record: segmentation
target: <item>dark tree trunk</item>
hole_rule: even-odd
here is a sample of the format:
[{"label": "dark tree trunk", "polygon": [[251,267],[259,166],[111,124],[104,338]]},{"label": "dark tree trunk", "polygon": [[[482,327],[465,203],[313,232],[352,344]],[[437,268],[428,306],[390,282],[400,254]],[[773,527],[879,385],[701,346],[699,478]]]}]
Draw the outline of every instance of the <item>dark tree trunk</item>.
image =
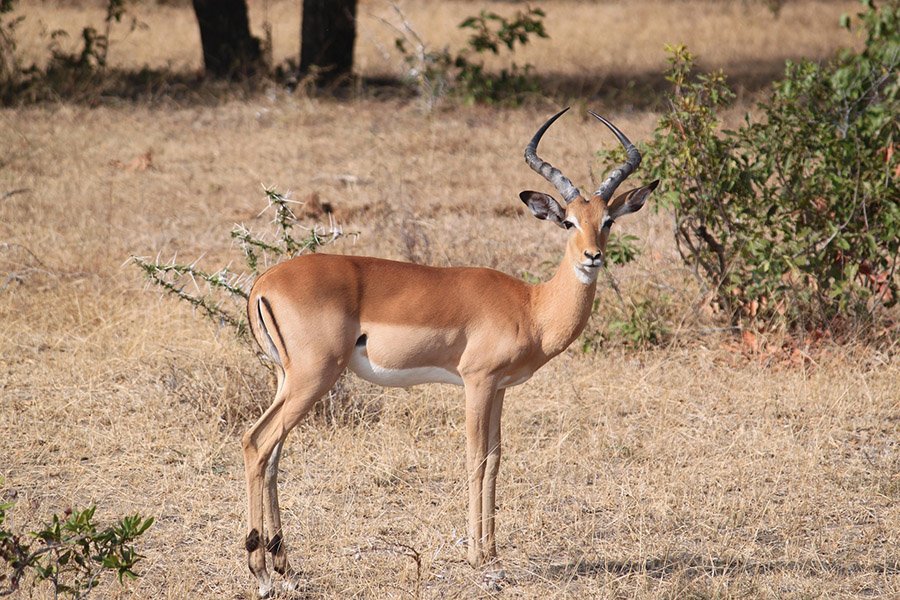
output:
[{"label": "dark tree trunk", "polygon": [[318,83],[327,84],[352,73],[353,53],[356,31],[356,16],[357,0],[303,0],[301,36],[300,71],[302,75],[316,73]]},{"label": "dark tree trunk", "polygon": [[247,6],[245,0],[192,0],[200,31],[205,69],[207,74],[215,77],[232,79],[246,77],[257,73],[263,65],[259,40],[250,35]]}]

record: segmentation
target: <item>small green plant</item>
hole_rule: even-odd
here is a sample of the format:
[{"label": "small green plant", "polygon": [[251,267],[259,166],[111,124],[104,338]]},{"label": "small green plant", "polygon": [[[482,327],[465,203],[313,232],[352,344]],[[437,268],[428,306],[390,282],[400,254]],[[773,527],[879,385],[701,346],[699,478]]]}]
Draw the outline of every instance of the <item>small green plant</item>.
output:
[{"label": "small green plant", "polygon": [[12,18],[8,16],[14,9],[14,0],[0,0],[0,85],[6,85],[15,81],[19,76],[21,69],[19,64],[15,30],[24,19],[24,15]]},{"label": "small green plant", "polygon": [[543,23],[545,13],[539,8],[528,7],[525,11],[518,11],[512,19],[507,19],[489,11],[481,11],[478,16],[465,19],[458,27],[474,31],[468,40],[469,50],[456,55],[455,66],[458,70],[457,80],[464,98],[468,102],[507,102],[518,103],[523,95],[539,91],[539,86],[532,73],[533,67],[527,64],[521,67],[512,61],[496,75],[485,71],[483,61],[475,61],[470,58],[472,54],[479,55],[489,52],[498,56],[503,51],[513,54],[517,45],[526,45],[531,36],[548,38]]},{"label": "small green plant", "polygon": [[19,590],[22,581],[31,577],[34,583],[49,582],[53,589],[54,597],[67,596],[73,598],[82,598],[96,587],[105,573],[114,572],[120,584],[126,578],[136,578],[135,566],[144,557],[135,550],[133,543],[151,527],[154,521],[153,517],[145,518],[138,514],[122,518],[114,524],[100,529],[93,521],[96,507],[67,512],[63,517],[53,514],[51,521],[38,530],[26,535],[14,534],[6,524],[7,513],[15,504],[11,502],[0,503],[0,592],[0,596],[10,595]]},{"label": "small green plant", "polygon": [[483,11],[460,22],[459,28],[473,31],[465,48],[454,54],[447,49],[431,51],[398,9],[394,7],[402,22],[402,28],[396,28],[402,37],[397,37],[394,44],[403,57],[409,78],[414,82],[418,92],[431,105],[446,93],[454,95],[469,103],[519,103],[525,94],[540,91],[531,65],[518,66],[513,60],[497,74],[486,70],[481,56],[488,54],[514,53],[517,46],[527,44],[532,36],[548,38],[543,22],[545,14],[541,9],[530,7],[508,19],[490,11]]},{"label": "small green plant", "polygon": [[898,166],[896,149],[900,136],[897,68],[900,63],[900,9],[895,1],[878,9],[868,0],[859,18],[868,36],[862,52],[847,51],[825,66],[813,62],[787,63],[784,79],[776,83],[769,101],[758,106],[762,117],[733,131],[721,129],[719,113],[734,98],[722,72],[693,76],[693,56],[683,47],[670,48],[670,110],[662,117],[644,156],[650,175],[667,182],[658,204],[673,211],[676,246],[708,295],[735,327],[780,328],[795,332],[825,329],[834,332],[861,330],[898,301],[900,237],[900,202],[897,190]]},{"label": "small green plant", "polygon": [[233,271],[229,265],[213,271],[202,270],[195,262],[187,264],[174,261],[163,262],[157,257],[154,261],[133,255],[130,259],[142,270],[148,281],[189,304],[219,325],[230,327],[241,341],[251,344],[246,316],[246,302],[252,282],[261,269],[280,260],[315,251],[320,247],[331,243],[345,234],[338,228],[302,227],[290,207],[298,202],[272,188],[266,188],[265,193],[268,203],[266,210],[274,211],[275,232],[268,234],[256,235],[243,225],[236,225],[229,235],[240,247],[246,271]]},{"label": "small green plant", "polygon": [[611,337],[616,337],[633,347],[642,348],[664,344],[670,338],[670,330],[667,323],[668,317],[664,309],[668,306],[668,300],[665,296],[658,299],[645,298],[626,306],[622,312],[611,320],[608,326]]},{"label": "small green plant", "polygon": [[[67,30],[59,29],[52,32],[50,45],[51,61],[47,71],[59,69],[89,72],[98,69],[106,68],[113,25],[121,22],[129,14],[126,5],[128,0],[107,0],[103,28],[102,32],[91,26],[84,27],[81,32],[81,49],[75,54],[62,49],[61,40],[69,37]],[[130,32],[146,26],[133,15],[130,19]]]},{"label": "small green plant", "polygon": [[643,349],[667,344],[673,338],[669,322],[672,316],[671,301],[668,295],[652,290],[641,292],[637,300],[625,299],[614,277],[607,271],[607,279],[616,301],[610,301],[607,292],[595,299],[592,311],[592,323],[583,333],[580,340],[583,353],[596,351],[609,345],[624,345],[631,348]]},{"label": "small green plant", "polygon": [[629,263],[639,256],[640,252],[636,245],[639,238],[630,234],[622,234],[611,232],[607,241],[605,252],[605,257],[607,264],[617,265],[621,266]]},{"label": "small green plant", "polygon": [[92,26],[83,27],[80,33],[81,43],[79,48],[73,51],[64,46],[64,41],[70,37],[70,33],[64,29],[51,30],[48,47],[49,57],[45,68],[35,65],[23,66],[17,53],[16,30],[25,18],[23,14],[12,18],[8,16],[15,8],[17,0],[0,0],[0,93],[12,96],[21,95],[27,91],[41,95],[39,91],[45,84],[60,84],[71,85],[81,81],[90,80],[91,76],[107,66],[113,28],[124,21],[130,21],[130,32],[147,26],[129,13],[127,6],[130,0],[105,0],[106,11],[101,31]]},{"label": "small green plant", "polygon": [[[670,331],[667,322],[669,315],[669,298],[664,295],[642,298],[636,301],[627,300],[623,295],[614,276],[608,269],[604,268],[608,286],[614,293],[617,302],[605,303],[598,297],[594,302],[592,310],[592,325],[585,330],[581,337],[581,347],[584,352],[596,351],[610,343],[621,344],[636,348],[645,348],[664,344],[670,339]],[[607,242],[605,255],[607,265],[625,265],[635,260],[640,253],[636,244],[639,238],[630,234],[620,234],[612,232]]]}]

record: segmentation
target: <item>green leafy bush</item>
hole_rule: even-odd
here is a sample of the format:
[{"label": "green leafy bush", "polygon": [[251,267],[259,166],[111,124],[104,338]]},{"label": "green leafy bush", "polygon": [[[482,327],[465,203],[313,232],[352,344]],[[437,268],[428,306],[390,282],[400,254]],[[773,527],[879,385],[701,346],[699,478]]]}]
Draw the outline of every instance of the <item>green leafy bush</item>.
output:
[{"label": "green leafy bush", "polygon": [[107,572],[114,572],[121,584],[124,578],[135,578],[140,576],[133,570],[142,557],[133,546],[134,541],[150,528],[154,520],[137,514],[123,518],[111,526],[100,529],[93,521],[96,507],[68,512],[64,517],[53,515],[52,520],[41,529],[24,536],[13,533],[6,525],[6,512],[13,507],[13,502],[0,503],[0,596],[11,594],[19,589],[22,580],[32,576],[34,583],[47,581],[52,585],[55,597],[62,595],[80,599],[98,585],[101,576]]},{"label": "green leafy bush", "polygon": [[658,204],[673,211],[675,241],[685,263],[692,269],[714,305],[727,315],[732,325],[793,331],[826,330],[836,333],[857,330],[885,315],[885,308],[897,304],[900,242],[900,195],[896,186],[900,171],[897,159],[898,129],[898,64],[900,60],[900,9],[895,1],[877,9],[869,0],[859,17],[867,36],[862,52],[846,51],[825,66],[807,61],[787,64],[784,79],[776,83],[768,102],[759,105],[761,118],[752,122],[749,116],[737,131],[721,130],[719,113],[734,98],[722,72],[693,76],[693,56],[683,47],[670,48],[670,110],[661,119],[644,156],[649,173],[666,183]]},{"label": "green leafy bush", "polygon": [[670,323],[672,316],[672,305],[670,297],[665,293],[651,287],[635,293],[635,299],[624,296],[612,274],[607,272],[607,281],[615,296],[614,300],[610,298],[608,290],[601,290],[593,304],[591,325],[585,329],[580,339],[582,351],[587,352],[596,351],[610,345],[622,345],[637,349],[644,349],[669,343],[672,338]]},{"label": "green leafy bush", "polygon": [[395,45],[403,57],[410,80],[414,82],[418,92],[430,105],[446,94],[454,95],[468,103],[497,103],[518,104],[525,94],[539,92],[538,82],[533,75],[531,65],[520,66],[512,61],[498,73],[487,71],[480,56],[489,53],[496,55],[515,52],[517,45],[526,45],[532,36],[548,38],[543,22],[545,14],[540,8],[529,7],[524,11],[518,11],[510,20],[490,11],[482,10],[479,15],[467,18],[459,24],[459,28],[473,31],[465,47],[454,55],[446,48],[442,50],[430,50],[397,8],[403,26],[397,29],[402,36],[395,39]]}]

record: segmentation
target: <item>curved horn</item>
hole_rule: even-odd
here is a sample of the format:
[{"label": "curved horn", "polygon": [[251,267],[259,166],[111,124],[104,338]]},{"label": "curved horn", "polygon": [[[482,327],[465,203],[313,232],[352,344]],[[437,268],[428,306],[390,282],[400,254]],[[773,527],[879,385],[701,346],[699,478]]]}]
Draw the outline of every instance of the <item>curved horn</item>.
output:
[{"label": "curved horn", "polygon": [[562,114],[570,109],[567,107],[552,117],[538,130],[525,149],[525,160],[530,167],[550,182],[560,193],[568,204],[581,195],[579,191],[567,177],[549,163],[542,160],[536,153],[538,143],[545,132]]},{"label": "curved horn", "polygon": [[599,196],[605,201],[609,201],[618,186],[639,166],[642,158],[640,153],[632,143],[621,131],[605,118],[591,111],[587,111],[593,116],[599,120],[609,128],[616,136],[620,142],[625,148],[627,156],[627,161],[612,171],[609,175],[600,185],[594,195]]}]

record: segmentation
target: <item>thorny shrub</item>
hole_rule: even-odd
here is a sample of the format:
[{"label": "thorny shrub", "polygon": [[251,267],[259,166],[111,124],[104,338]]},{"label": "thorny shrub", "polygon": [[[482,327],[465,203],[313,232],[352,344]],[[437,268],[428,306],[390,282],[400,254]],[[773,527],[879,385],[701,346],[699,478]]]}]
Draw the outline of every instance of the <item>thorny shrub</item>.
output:
[{"label": "thorny shrub", "polygon": [[189,304],[219,325],[229,327],[240,340],[252,346],[246,315],[246,304],[251,286],[260,269],[301,254],[315,252],[318,248],[333,242],[344,234],[335,226],[306,228],[300,225],[291,208],[291,204],[298,204],[287,194],[283,194],[272,188],[265,188],[268,205],[266,209],[274,211],[275,232],[257,235],[243,225],[235,225],[230,234],[240,247],[246,270],[235,271],[228,265],[214,271],[208,271],[198,267],[196,262],[185,264],[174,260],[163,262],[158,255],[155,261],[132,255],[131,260],[142,270],[148,281]]},{"label": "thorny shrub", "polygon": [[[258,351],[250,335],[246,307],[250,287],[260,271],[280,261],[306,253],[313,253],[319,248],[332,243],[345,234],[335,225],[306,227],[300,224],[290,206],[300,204],[274,189],[268,188],[264,190],[269,204],[264,211],[274,211],[274,231],[256,235],[243,225],[236,225],[229,235],[239,246],[244,262],[243,269],[233,270],[229,264],[214,271],[206,271],[195,263],[180,263],[175,260],[163,261],[158,256],[154,261],[132,255],[131,260],[142,270],[147,281],[190,305],[218,325],[230,329],[244,346],[255,352],[266,367],[272,369],[272,363]],[[362,420],[367,409],[352,394],[349,386],[342,378],[315,411],[326,423],[335,424]],[[238,406],[225,406],[223,420],[228,423],[247,415]],[[172,380],[171,386],[184,385]]]},{"label": "thorny shrub", "polygon": [[[666,183],[658,205],[673,211],[675,243],[684,261],[695,274],[713,307],[723,312],[734,327],[834,334],[858,333],[887,315],[885,309],[897,304],[900,242],[900,210],[898,148],[898,65],[900,58],[900,7],[895,0],[877,9],[871,0],[864,0],[865,10],[858,15],[867,37],[862,52],[845,51],[827,64],[787,62],[784,79],[775,83],[769,102],[758,105],[762,117],[754,123],[748,115],[737,131],[721,130],[719,113],[735,97],[721,72],[693,76],[693,56],[682,46],[670,48],[670,110],[662,117],[644,154],[650,175]],[[612,162],[620,159],[614,152],[606,158]]]},{"label": "thorny shrub", "polygon": [[133,570],[142,557],[133,546],[134,541],[148,530],[155,520],[151,517],[145,518],[138,514],[122,518],[113,525],[100,529],[93,521],[96,507],[66,512],[63,517],[54,514],[50,522],[43,525],[41,529],[26,535],[19,535],[7,528],[6,521],[7,512],[15,505],[11,502],[0,502],[0,596],[10,595],[18,590],[23,579],[31,578],[32,583],[50,582],[55,596],[83,597],[99,584],[101,575],[113,571],[121,584],[124,578],[135,578],[140,576]]}]

